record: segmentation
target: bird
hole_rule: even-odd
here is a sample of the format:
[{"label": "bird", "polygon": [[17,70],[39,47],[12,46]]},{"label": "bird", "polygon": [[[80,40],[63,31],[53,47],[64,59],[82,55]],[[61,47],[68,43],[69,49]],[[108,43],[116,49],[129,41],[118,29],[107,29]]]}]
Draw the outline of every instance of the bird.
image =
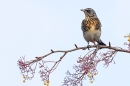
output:
[{"label": "bird", "polygon": [[102,26],[100,21],[96,14],[96,12],[91,8],[87,8],[85,9],[81,9],[81,11],[83,11],[85,15],[85,19],[82,20],[81,27],[81,31],[82,29],[84,39],[88,42],[88,47],[89,45],[90,47],[89,42],[95,43],[93,44],[96,45],[95,42],[99,43],[98,44],[98,45],[102,45],[106,46],[106,44],[102,42],[101,38],[100,40],[101,32],[101,26]]}]

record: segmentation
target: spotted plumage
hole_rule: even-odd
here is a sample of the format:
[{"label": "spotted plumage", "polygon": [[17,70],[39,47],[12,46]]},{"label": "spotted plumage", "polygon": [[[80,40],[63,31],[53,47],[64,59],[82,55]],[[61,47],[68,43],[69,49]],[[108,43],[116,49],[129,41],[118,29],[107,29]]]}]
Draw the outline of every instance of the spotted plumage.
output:
[{"label": "spotted plumage", "polygon": [[85,19],[82,21],[81,28],[82,29],[84,38],[88,43],[89,45],[89,42],[93,42],[95,44],[96,41],[99,45],[107,45],[103,43],[100,38],[101,34],[101,23],[97,16],[95,11],[91,8],[87,8],[85,9],[80,10],[83,11],[85,15]]}]

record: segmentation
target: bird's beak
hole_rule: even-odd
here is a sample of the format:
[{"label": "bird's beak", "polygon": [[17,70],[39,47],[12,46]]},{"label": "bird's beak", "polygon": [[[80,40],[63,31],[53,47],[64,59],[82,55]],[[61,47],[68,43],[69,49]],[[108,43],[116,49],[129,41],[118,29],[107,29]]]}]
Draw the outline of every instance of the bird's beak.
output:
[{"label": "bird's beak", "polygon": [[86,10],[82,9],[80,10],[84,12]]}]

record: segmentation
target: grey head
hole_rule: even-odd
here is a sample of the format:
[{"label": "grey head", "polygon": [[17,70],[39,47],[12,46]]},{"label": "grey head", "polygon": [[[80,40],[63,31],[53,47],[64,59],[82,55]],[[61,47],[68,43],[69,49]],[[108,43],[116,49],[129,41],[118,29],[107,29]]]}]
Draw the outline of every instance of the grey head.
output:
[{"label": "grey head", "polygon": [[92,17],[97,18],[96,12],[91,8],[87,8],[85,9],[81,9],[81,11],[83,11],[85,15],[85,17]]}]

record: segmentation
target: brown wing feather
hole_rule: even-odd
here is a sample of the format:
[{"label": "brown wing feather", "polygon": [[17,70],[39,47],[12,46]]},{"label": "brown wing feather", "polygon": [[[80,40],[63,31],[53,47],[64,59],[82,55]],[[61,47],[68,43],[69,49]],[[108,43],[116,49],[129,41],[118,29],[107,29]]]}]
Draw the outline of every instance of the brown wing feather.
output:
[{"label": "brown wing feather", "polygon": [[83,32],[87,31],[91,28],[87,25],[87,20],[85,18],[82,22],[81,28]]},{"label": "brown wing feather", "polygon": [[99,30],[97,29],[101,30],[101,23],[99,19],[98,18],[94,18],[94,22],[95,24],[94,25],[96,26],[96,30]]}]

